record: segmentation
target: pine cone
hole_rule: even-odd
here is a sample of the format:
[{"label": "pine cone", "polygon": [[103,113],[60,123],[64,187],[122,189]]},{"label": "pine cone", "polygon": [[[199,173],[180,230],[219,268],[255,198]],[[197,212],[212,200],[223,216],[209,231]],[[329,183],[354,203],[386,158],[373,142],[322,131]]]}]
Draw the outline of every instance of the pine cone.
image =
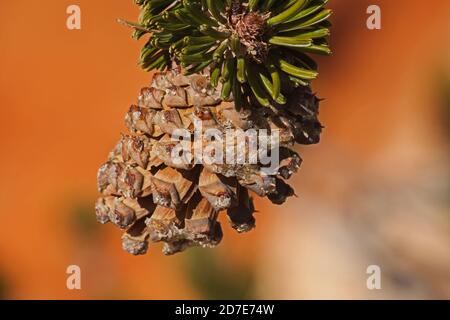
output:
[{"label": "pine cone", "polygon": [[[110,222],[126,231],[122,237],[123,248],[131,254],[138,255],[146,253],[149,241],[165,243],[163,253],[169,255],[182,251],[191,246],[214,247],[221,241],[222,235],[221,225],[217,220],[219,213],[226,212],[232,227],[239,232],[247,232],[255,227],[253,200],[248,191],[261,197],[266,197],[276,204],[281,204],[295,192],[285,181],[298,170],[302,160],[296,152],[290,149],[295,143],[310,144],[319,142],[321,126],[317,119],[319,101],[308,87],[292,88],[288,94],[287,104],[282,107],[262,108],[258,105],[236,110],[234,102],[221,100],[222,85],[212,86],[209,71],[188,76],[184,75],[180,67],[175,67],[170,70],[154,74],[151,86],[141,89],[137,105],[132,105],[126,115],[126,124],[131,134],[124,134],[98,173],[98,188],[102,195],[96,202],[96,215],[100,223]],[[173,139],[177,129],[186,129],[192,141],[199,137],[194,137],[197,123],[202,123],[202,129],[213,129],[225,134],[229,129],[256,130],[267,129],[270,133],[277,129],[280,133],[280,164],[272,174],[268,174],[263,163],[243,164],[197,163],[186,161],[177,161],[172,152],[179,142]],[[252,156],[245,141],[243,146],[234,142],[225,144],[223,151],[243,147],[245,156]],[[208,155],[211,146],[223,142],[215,140],[204,140],[201,151]]]}]

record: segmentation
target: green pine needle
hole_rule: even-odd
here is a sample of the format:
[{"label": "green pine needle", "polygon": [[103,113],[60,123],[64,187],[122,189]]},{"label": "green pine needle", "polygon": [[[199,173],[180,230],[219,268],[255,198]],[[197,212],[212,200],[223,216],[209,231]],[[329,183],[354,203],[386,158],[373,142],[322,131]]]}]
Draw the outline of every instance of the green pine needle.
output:
[{"label": "green pine needle", "polygon": [[331,10],[324,8],[329,0],[138,0],[134,1],[142,8],[138,23],[122,22],[135,29],[134,37],[138,39],[147,34],[151,35],[141,52],[141,66],[148,71],[155,69],[163,70],[170,67],[173,61],[181,64],[189,74],[199,72],[208,67],[211,73],[211,83],[215,86],[222,82],[222,98],[226,100],[232,97],[239,109],[248,97],[266,107],[285,104],[286,100],[283,94],[284,83],[289,83],[293,86],[307,86],[318,76],[316,64],[309,54],[331,54],[327,40],[329,33]]}]

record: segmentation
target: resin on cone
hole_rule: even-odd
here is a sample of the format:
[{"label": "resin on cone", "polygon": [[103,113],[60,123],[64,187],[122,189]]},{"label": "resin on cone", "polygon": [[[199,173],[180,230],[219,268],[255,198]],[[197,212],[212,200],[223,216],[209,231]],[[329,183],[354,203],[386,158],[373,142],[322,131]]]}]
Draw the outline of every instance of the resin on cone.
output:
[{"label": "resin on cone", "polygon": [[[226,214],[231,226],[240,233],[249,231],[255,227],[253,196],[266,197],[275,204],[283,204],[295,191],[285,182],[299,169],[302,159],[292,148],[297,144],[318,144],[322,128],[317,118],[319,101],[311,91],[309,82],[285,72],[287,65],[282,62],[265,63],[286,55],[291,49],[282,49],[269,41],[275,33],[286,38],[307,38],[311,46],[327,46],[321,37],[320,44],[309,38],[314,31],[325,28],[324,20],[316,17],[327,1],[276,1],[234,1],[214,0],[215,6],[212,1],[137,1],[142,7],[141,22],[133,25],[139,35],[150,33],[150,39],[143,50],[142,63],[146,69],[162,69],[155,73],[149,86],[142,89],[135,105],[130,107],[124,119],[130,133],[123,134],[98,173],[98,187],[102,195],[96,202],[96,214],[99,222],[113,224],[125,231],[122,237],[123,248],[131,254],[137,255],[147,253],[149,242],[164,242],[164,253],[170,255],[194,246],[214,247],[222,240],[222,229],[217,219],[220,214]],[[267,165],[259,162],[205,163],[190,161],[176,161],[173,152],[180,142],[175,137],[180,129],[188,133],[191,143],[202,139],[199,152],[212,157],[211,148],[220,143],[224,153],[242,148],[236,141],[229,142],[207,139],[198,134],[198,124],[205,130],[212,129],[224,135],[231,130],[277,132],[280,140],[276,146],[279,156],[279,164],[268,174]],[[300,54],[286,57],[292,67],[307,60],[309,66],[302,66],[312,72],[313,61],[297,48],[293,52]],[[195,49],[203,55],[215,54],[215,59],[200,62],[186,60],[181,54]],[[189,43],[209,37],[202,45],[174,48],[174,44]],[[205,19],[216,21],[208,28],[209,35],[200,34]],[[243,151],[246,157],[254,156],[248,147],[244,142]],[[160,42],[165,33],[165,40],[172,43],[169,47]],[[229,38],[213,38],[221,33],[227,33]],[[184,22],[195,21],[188,27]],[[279,92],[274,96],[274,86]],[[284,25],[299,26],[289,28]]]}]

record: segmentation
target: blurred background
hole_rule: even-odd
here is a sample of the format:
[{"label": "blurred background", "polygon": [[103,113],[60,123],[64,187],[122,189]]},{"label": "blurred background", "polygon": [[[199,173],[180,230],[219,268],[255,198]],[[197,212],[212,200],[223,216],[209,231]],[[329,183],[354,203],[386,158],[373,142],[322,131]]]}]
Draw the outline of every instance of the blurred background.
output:
[{"label": "blurred background", "polygon": [[[135,102],[138,90],[151,78],[136,65],[141,44],[130,39],[130,30],[116,23],[116,18],[136,19],[138,12],[132,1],[90,0],[0,0],[0,223],[0,299],[191,299],[211,298],[316,299],[450,299],[450,195],[449,172],[450,60],[450,2],[446,0],[428,0],[426,7],[423,2],[402,0],[334,0],[329,5],[334,9],[332,37],[333,57],[320,59],[320,78],[313,87],[325,100],[321,107],[321,121],[326,126],[321,144],[300,149],[305,164],[292,182],[299,196],[280,208],[258,199],[257,229],[248,234],[238,235],[224,222],[224,240],[217,249],[193,249],[173,257],[163,257],[160,245],[152,245],[147,256],[133,257],[122,251],[119,230],[110,225],[102,226],[96,223],[93,207],[96,196],[96,171],[125,128],[123,118],[128,106]],[[366,8],[376,3],[382,8],[382,31],[371,31],[366,28]],[[72,4],[80,5],[82,14],[82,30],[70,31],[66,28],[66,8]],[[82,271],[81,290],[68,291],[66,287],[66,267],[73,264],[79,265]],[[366,269],[369,265],[379,265],[382,271],[382,290],[368,290]]]}]

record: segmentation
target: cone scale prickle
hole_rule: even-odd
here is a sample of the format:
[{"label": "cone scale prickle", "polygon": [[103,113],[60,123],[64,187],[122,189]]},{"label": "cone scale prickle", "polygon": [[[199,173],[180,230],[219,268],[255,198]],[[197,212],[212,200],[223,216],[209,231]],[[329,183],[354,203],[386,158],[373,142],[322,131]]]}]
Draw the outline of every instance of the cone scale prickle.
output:
[{"label": "cone scale prickle", "polygon": [[[317,77],[317,65],[308,54],[330,54],[327,42],[330,11],[324,7],[328,0],[287,0],[283,1],[263,0],[135,0],[142,7],[139,23],[123,22],[135,29],[134,35],[137,39],[149,33],[149,38],[141,52],[141,65],[146,71],[156,70],[149,86],[142,89],[136,104],[129,108],[125,120],[129,133],[122,135],[118,143],[98,172],[98,187],[102,195],[96,202],[96,213],[99,223],[112,223],[125,231],[122,240],[123,249],[135,255],[147,253],[149,242],[165,242],[163,253],[170,255],[194,246],[212,247],[217,245],[222,237],[221,225],[217,220],[220,213],[226,214],[232,227],[239,232],[247,232],[255,227],[253,196],[266,197],[275,204],[283,204],[295,191],[285,182],[299,169],[302,159],[292,148],[296,144],[314,144],[319,142],[322,127],[318,119],[319,99],[311,92],[310,81]],[[224,134],[230,130],[277,132],[279,140],[276,146],[280,161],[271,174],[264,170],[266,164],[258,161],[250,163],[201,163],[189,161],[177,161],[173,154],[181,140],[175,138],[179,129],[187,133],[187,141],[202,140],[201,151],[211,155],[212,146],[224,141],[200,138],[196,130],[199,123],[204,130],[211,129]],[[226,142],[224,151],[242,148],[235,142]],[[252,156],[246,140],[244,147],[247,157]]]}]

